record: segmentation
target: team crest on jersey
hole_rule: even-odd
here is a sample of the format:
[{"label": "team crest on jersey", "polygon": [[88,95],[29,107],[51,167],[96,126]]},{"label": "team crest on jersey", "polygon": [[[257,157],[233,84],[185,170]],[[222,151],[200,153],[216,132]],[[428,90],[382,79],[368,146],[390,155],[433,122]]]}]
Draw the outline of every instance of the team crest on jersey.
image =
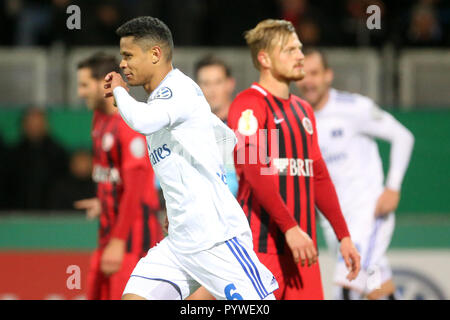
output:
[{"label": "team crest on jersey", "polygon": [[106,152],[107,152],[111,149],[114,144],[114,137],[111,133],[107,132],[109,133],[104,134],[102,138],[102,149]]},{"label": "team crest on jersey", "polygon": [[161,87],[156,93],[154,97],[154,99],[170,99],[172,96],[172,91],[167,87]]},{"label": "team crest on jersey", "polygon": [[311,135],[313,134],[313,127],[311,122],[309,118],[305,117],[306,118],[303,118],[302,122],[303,126],[307,132]]},{"label": "team crest on jersey", "polygon": [[145,142],[144,144],[143,138],[137,137],[136,137],[131,141],[130,146],[130,151],[132,155],[136,158],[141,158],[145,155],[146,149]]},{"label": "team crest on jersey", "polygon": [[253,109],[248,109],[244,111],[243,111],[240,118],[239,117],[238,126],[238,130],[242,135],[249,136],[255,134],[258,128],[258,122],[256,118],[253,113]]}]

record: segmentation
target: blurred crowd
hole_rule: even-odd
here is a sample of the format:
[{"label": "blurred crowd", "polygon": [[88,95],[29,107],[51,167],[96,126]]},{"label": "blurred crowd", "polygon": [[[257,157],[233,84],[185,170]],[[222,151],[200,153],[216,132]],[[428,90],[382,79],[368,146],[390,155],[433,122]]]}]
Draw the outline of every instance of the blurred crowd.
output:
[{"label": "blurred crowd", "polygon": [[[252,27],[259,21],[266,18],[283,18],[294,23],[304,45],[327,46],[373,46],[380,47],[386,44],[391,44],[396,47],[450,46],[450,2],[445,0],[338,0],[334,1],[322,0],[226,0],[145,0],[84,0],[79,1],[65,0],[3,0],[0,6],[0,41],[2,45],[19,46],[41,45],[46,46],[61,44],[68,46],[75,45],[117,45],[118,40],[114,32],[117,27],[128,19],[141,15],[150,15],[158,17],[165,21],[173,32],[175,44],[179,46],[237,46],[244,45],[242,33]],[[381,30],[369,30],[366,26],[367,17],[366,8],[370,5],[378,5],[381,10]],[[70,14],[65,11],[72,3],[81,7],[81,30],[69,30],[66,26],[66,21]]]},{"label": "blurred crowd", "polygon": [[95,186],[91,179],[92,165],[92,156],[90,150],[80,150],[70,153],[49,134],[47,114],[44,110],[37,108],[30,108],[24,112],[21,122],[22,131],[20,141],[12,146],[7,146],[0,140],[0,155],[1,159],[0,172],[0,210],[31,210],[35,211],[62,210],[73,210],[74,201],[95,196]]},{"label": "blurred crowd", "polygon": [[[262,19],[277,17],[292,21],[296,28],[304,45],[325,46],[382,46],[390,42],[397,47],[410,46],[423,47],[450,46],[450,1],[438,0],[398,0],[394,1],[380,0],[340,0],[336,1],[314,0],[248,0],[244,1],[196,0],[102,0],[82,1],[60,0],[3,0],[0,5],[0,45],[23,46],[51,46],[59,43],[67,46],[74,45],[117,45],[116,28],[129,18],[141,15],[151,15],[159,17],[172,29],[176,45],[234,46],[244,45],[242,34]],[[73,210],[73,201],[95,196],[95,186],[91,179],[92,165],[92,155],[90,150],[78,150],[71,153],[49,134],[47,115],[43,109],[31,108],[24,112],[21,122],[22,132],[20,141],[13,146],[7,146],[0,137],[0,210]],[[234,84],[226,66],[213,59],[207,58],[196,65],[196,77],[215,111],[221,119],[226,119],[227,109]],[[67,30],[66,25],[66,7],[75,3],[81,7],[81,30]],[[366,9],[369,4],[377,4],[381,10],[381,30],[369,30],[366,26]],[[213,82],[221,85],[224,95],[217,95],[217,88],[210,86]],[[206,75],[215,70],[212,80],[202,80],[202,74]]]}]

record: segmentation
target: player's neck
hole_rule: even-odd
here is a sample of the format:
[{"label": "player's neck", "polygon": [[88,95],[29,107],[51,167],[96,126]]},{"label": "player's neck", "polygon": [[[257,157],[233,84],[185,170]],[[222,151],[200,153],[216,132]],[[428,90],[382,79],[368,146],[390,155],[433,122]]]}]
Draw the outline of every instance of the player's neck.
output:
[{"label": "player's neck", "polygon": [[109,103],[108,101],[106,108],[105,107],[106,113],[106,114],[111,115],[117,113],[118,111],[117,107],[114,106],[113,103]]},{"label": "player's neck", "polygon": [[103,105],[96,110],[98,110],[102,113],[107,115],[111,115],[116,113],[117,112],[117,108],[113,105],[113,99],[106,99]]},{"label": "player's neck", "polygon": [[319,111],[323,109],[326,105],[328,103],[330,94],[330,90],[328,88],[325,93],[314,106],[313,104],[312,106],[314,110],[315,111]]},{"label": "player's neck", "polygon": [[143,86],[147,93],[149,93],[149,94],[155,90],[164,79],[170,71],[174,70],[173,69],[172,63],[168,63],[168,64],[161,65],[157,71],[151,78],[148,83],[147,83]]},{"label": "player's neck", "polygon": [[231,102],[227,102],[224,106],[219,109],[215,110],[214,114],[220,119],[223,121],[227,120],[229,109],[230,104],[231,106]]},{"label": "player's neck", "polygon": [[258,82],[261,86],[267,90],[273,95],[280,98],[284,99],[288,99],[290,94],[289,89],[289,83],[275,78],[270,73],[262,71],[260,77],[259,82]]}]

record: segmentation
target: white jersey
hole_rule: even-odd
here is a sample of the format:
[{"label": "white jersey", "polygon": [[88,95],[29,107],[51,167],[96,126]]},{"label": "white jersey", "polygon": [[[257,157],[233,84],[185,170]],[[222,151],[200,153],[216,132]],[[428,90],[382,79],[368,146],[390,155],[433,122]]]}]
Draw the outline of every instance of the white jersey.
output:
[{"label": "white jersey", "polygon": [[[168,235],[169,245],[172,249],[181,253],[192,253],[205,250],[250,230],[245,214],[227,186],[221,151],[232,152],[236,141],[234,133],[213,114],[202,92],[195,82],[177,69],[173,69],[152,93],[146,104],[136,101],[121,87],[114,88],[114,95],[122,117],[133,129],[147,136],[149,157],[156,175],[161,185],[166,203],[169,226]],[[229,147],[224,149],[224,144]]]},{"label": "white jersey", "polygon": [[356,214],[369,205],[374,206],[378,197],[384,188],[384,178],[382,164],[375,138],[379,138],[391,142],[391,151],[389,171],[385,186],[398,191],[408,164],[413,145],[413,138],[411,133],[388,113],[382,110],[369,98],[356,94],[330,89],[329,100],[321,110],[315,112],[319,144],[324,159],[337,192],[344,216],[349,219],[351,215]]}]

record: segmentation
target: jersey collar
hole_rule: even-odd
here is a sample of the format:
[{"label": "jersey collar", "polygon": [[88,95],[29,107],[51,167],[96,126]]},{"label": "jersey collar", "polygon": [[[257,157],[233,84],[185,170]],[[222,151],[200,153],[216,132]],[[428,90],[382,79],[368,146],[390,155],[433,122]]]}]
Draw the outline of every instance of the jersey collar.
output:
[{"label": "jersey collar", "polygon": [[168,79],[174,75],[176,73],[181,71],[177,70],[179,69],[174,67],[164,78],[156,88],[152,92],[148,98],[147,101],[148,102],[153,99],[154,96],[163,85],[166,81]]}]

